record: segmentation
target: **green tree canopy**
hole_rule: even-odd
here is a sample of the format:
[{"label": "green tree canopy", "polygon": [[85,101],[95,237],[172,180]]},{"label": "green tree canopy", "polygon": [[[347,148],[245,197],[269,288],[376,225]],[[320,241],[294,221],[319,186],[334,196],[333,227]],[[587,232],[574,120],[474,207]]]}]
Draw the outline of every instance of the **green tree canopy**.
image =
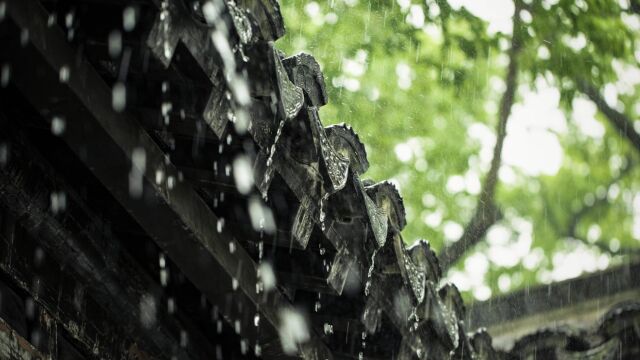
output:
[{"label": "green tree canopy", "polygon": [[288,54],[304,51],[313,54],[322,66],[331,102],[320,110],[324,124],[349,122],[364,140],[372,167],[366,175],[375,180],[392,179],[400,189],[407,209],[408,226],[402,234],[408,243],[424,237],[440,252],[445,266],[452,265],[449,276],[464,293],[478,299],[524,287],[580,275],[583,271],[594,271],[636,256],[640,250],[640,132],[638,89],[640,78],[638,43],[640,39],[640,6],[635,1],[597,0],[495,0],[489,1],[457,0],[395,1],[331,0],[327,1],[283,0],[281,6],[288,25],[287,35],[276,44]]}]

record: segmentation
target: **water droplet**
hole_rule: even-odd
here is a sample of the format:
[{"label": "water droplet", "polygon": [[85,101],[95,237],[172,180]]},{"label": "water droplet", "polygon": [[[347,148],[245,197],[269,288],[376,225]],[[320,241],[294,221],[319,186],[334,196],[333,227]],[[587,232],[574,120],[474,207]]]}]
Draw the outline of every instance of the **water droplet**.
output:
[{"label": "water droplet", "polygon": [[0,73],[0,86],[3,88],[7,87],[10,79],[11,73],[11,69],[9,64],[5,63],[1,66]]},{"label": "water droplet", "polygon": [[[249,158],[245,155],[240,155],[234,159],[233,164],[233,174],[236,186],[238,190],[241,194],[248,194],[251,190],[254,184],[254,178],[253,169]],[[214,167],[216,167],[216,163],[214,163]]]},{"label": "water droplet", "polygon": [[112,105],[113,109],[117,112],[121,112],[125,109],[126,103],[126,88],[124,84],[120,82],[116,82],[112,89]]},{"label": "water droplet", "polygon": [[65,65],[64,65],[60,68],[59,73],[59,81],[62,83],[67,83],[70,77],[70,70],[69,66]]},{"label": "water droplet", "polygon": [[50,13],[47,20],[47,27],[51,27],[56,24],[57,19],[57,15],[53,13]]},{"label": "water droplet", "polygon": [[260,320],[260,315],[258,314],[257,313],[254,317],[254,326],[257,327],[259,326]]},{"label": "water droplet", "polygon": [[180,333],[180,345],[183,349],[184,348],[187,346],[188,340],[188,336],[186,332],[187,331],[181,330]]},{"label": "water droplet", "polygon": [[108,37],[108,50],[110,57],[114,59],[120,56],[122,52],[122,36],[121,32],[117,30],[113,30]]},{"label": "water droplet", "polygon": [[65,210],[66,208],[66,194],[62,191],[55,192],[55,191],[51,193],[50,197],[50,201],[51,211],[55,214],[56,214]]},{"label": "water droplet", "polygon": [[[218,233],[221,233],[223,229],[224,225],[224,218],[219,218],[216,223],[216,228]],[[230,246],[231,248],[231,245]]]},{"label": "water droplet", "polygon": [[135,28],[137,20],[136,17],[136,11],[132,6],[128,6],[124,9],[123,14],[123,29],[128,32],[133,30]]},{"label": "water droplet", "polygon": [[54,135],[58,136],[63,134],[64,131],[66,126],[66,122],[64,118],[58,116],[54,116],[51,123],[51,131]]},{"label": "water droplet", "polygon": [[148,294],[144,294],[140,300],[139,307],[140,321],[144,328],[149,329],[155,325],[156,319],[156,312],[157,312],[155,299],[152,295]]},{"label": "water droplet", "polygon": [[74,18],[74,13],[71,11],[65,15],[65,24],[67,28],[71,28],[73,26]]},{"label": "water droplet", "polygon": [[234,241],[233,240],[229,242],[229,251],[231,254],[235,253],[236,249],[236,245]]},{"label": "water droplet", "polygon": [[308,341],[310,337],[309,330],[304,316],[294,309],[282,307],[279,312],[280,324],[278,328],[278,332],[283,350],[287,355],[292,355],[297,354],[299,344],[302,344]]},{"label": "water droplet", "polygon": [[20,39],[20,43],[22,47],[24,47],[28,44],[29,38],[29,30],[27,29],[23,29],[21,30]]},{"label": "water droplet", "polygon": [[157,185],[161,185],[164,180],[164,171],[161,169],[157,169],[155,173],[155,181]]},{"label": "water droplet", "polygon": [[268,262],[264,262],[259,265],[257,272],[258,277],[263,285],[264,289],[268,292],[274,289],[276,285],[276,277],[272,267]]},{"label": "water droplet", "polygon": [[323,325],[325,335],[329,335],[333,334],[333,325],[326,323],[324,323],[324,327]]},{"label": "water droplet", "polygon": [[172,314],[175,313],[175,302],[174,298],[170,297],[167,300],[167,310],[168,314]]},{"label": "water droplet", "polygon": [[166,287],[168,283],[168,280],[169,276],[168,269],[163,268],[163,269],[160,270],[160,282],[163,287]]},{"label": "water droplet", "polygon": [[172,109],[172,103],[166,101],[161,104],[161,112],[163,117],[167,117]]}]

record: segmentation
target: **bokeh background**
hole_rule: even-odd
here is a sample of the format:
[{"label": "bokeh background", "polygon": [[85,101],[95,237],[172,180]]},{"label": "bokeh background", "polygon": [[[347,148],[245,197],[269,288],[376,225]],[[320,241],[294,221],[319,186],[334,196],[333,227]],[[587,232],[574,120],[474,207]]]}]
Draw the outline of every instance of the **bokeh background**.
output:
[{"label": "bokeh background", "polygon": [[[425,0],[331,0],[325,1],[281,0],[288,34],[275,44],[288,54],[307,52],[315,56],[324,73],[331,102],[320,110],[323,124],[350,123],[366,145],[371,165],[366,177],[376,180],[391,179],[399,189],[407,209],[408,225],[402,234],[407,244],[424,237],[439,251],[464,240],[467,249],[451,266],[448,276],[469,299],[481,300],[526,287],[572,278],[638,258],[640,247],[640,132],[638,89],[640,82],[640,3],[636,0]],[[487,229],[469,238],[464,232],[475,215]]]}]

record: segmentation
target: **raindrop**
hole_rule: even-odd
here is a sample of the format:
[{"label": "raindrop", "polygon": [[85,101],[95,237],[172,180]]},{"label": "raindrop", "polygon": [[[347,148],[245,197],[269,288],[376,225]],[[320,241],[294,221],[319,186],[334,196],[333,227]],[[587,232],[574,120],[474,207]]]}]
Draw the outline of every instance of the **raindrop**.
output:
[{"label": "raindrop", "polygon": [[47,27],[51,27],[56,24],[57,19],[57,15],[53,13],[50,13],[47,20]]},{"label": "raindrop", "polygon": [[256,356],[260,357],[261,355],[261,348],[259,344],[256,344],[254,350]]},{"label": "raindrop", "polygon": [[108,40],[108,51],[111,58],[116,58],[121,55],[122,49],[122,36],[121,32],[117,30],[113,30],[109,35]]},{"label": "raindrop", "polygon": [[145,294],[141,297],[139,305],[140,317],[140,321],[144,328],[149,329],[155,324],[156,320],[156,313],[157,311],[156,306],[156,302],[153,296],[149,294]]},{"label": "raindrop", "polygon": [[0,73],[0,86],[3,88],[7,87],[8,84],[10,79],[11,73],[11,69],[9,64],[5,63],[1,66]]},{"label": "raindrop", "polygon": [[1,3],[0,1],[0,22],[5,19],[6,13],[6,4],[3,0]]},{"label": "raindrop", "polygon": [[146,151],[142,148],[138,147],[138,148],[133,149],[131,157],[132,162],[132,166],[129,175],[129,191],[130,195],[134,198],[140,198],[143,193],[143,178],[146,168]]},{"label": "raindrop", "polygon": [[324,323],[324,331],[325,335],[329,335],[333,334],[333,325],[326,323]]},{"label": "raindrop", "polygon": [[241,324],[239,320],[235,320],[234,323],[234,329],[236,333],[236,334],[240,334],[241,330]]},{"label": "raindrop", "polygon": [[27,29],[23,29],[21,30],[20,39],[20,43],[22,47],[26,46],[29,40],[29,30]]},{"label": "raindrop", "polygon": [[266,292],[274,289],[276,285],[276,279],[275,274],[271,265],[267,262],[264,262],[259,265],[257,272],[258,276],[262,283]]},{"label": "raindrop", "polygon": [[161,108],[162,116],[166,118],[167,117],[168,117],[170,112],[172,109],[172,103],[166,101],[161,104]]},{"label": "raindrop", "polygon": [[60,68],[59,73],[59,81],[62,83],[67,83],[69,79],[70,75],[70,70],[69,66],[65,65],[64,65]]},{"label": "raindrop", "polygon": [[254,326],[257,327],[259,326],[260,320],[260,315],[257,313],[254,317]]},{"label": "raindrop", "polygon": [[175,177],[173,176],[168,176],[167,181],[167,185],[168,189],[173,189],[175,186]]},{"label": "raindrop", "polygon": [[120,82],[114,84],[112,91],[112,105],[113,109],[117,112],[122,112],[126,105],[126,88],[124,84]]},{"label": "raindrop", "polygon": [[71,28],[73,26],[74,18],[74,13],[71,11],[67,13],[65,17],[65,24],[67,28]]},{"label": "raindrop", "polygon": [[252,226],[254,230],[259,231],[263,230],[267,233],[271,234],[275,232],[276,228],[274,219],[273,214],[270,208],[263,204],[259,197],[255,196],[249,199],[248,209],[250,218]]},{"label": "raindrop", "polygon": [[175,313],[175,309],[176,307],[174,298],[171,297],[167,299],[167,311],[170,315],[171,314]]},{"label": "raindrop", "polygon": [[168,271],[169,270],[164,268],[160,270],[160,281],[162,286],[165,287],[167,286],[168,282],[169,275]]},{"label": "raindrop", "polygon": [[64,132],[66,125],[65,119],[61,117],[55,116],[54,116],[51,123],[51,131],[54,135],[58,136],[64,133]]},{"label": "raindrop", "polygon": [[288,355],[293,355],[297,354],[299,345],[308,341],[310,336],[308,328],[304,317],[297,310],[286,308],[282,308],[279,313],[280,323],[278,331],[283,351]]},{"label": "raindrop", "polygon": [[64,192],[60,191],[58,192],[52,192],[50,196],[51,207],[52,213],[56,214],[65,210],[66,208],[66,195]]},{"label": "raindrop", "polygon": [[159,256],[159,264],[160,268],[165,268],[166,266],[166,260],[164,254],[161,253]]},{"label": "raindrop", "polygon": [[236,249],[236,246],[234,241],[233,240],[229,242],[229,251],[231,254],[235,253]]},{"label": "raindrop", "polygon": [[244,355],[247,353],[248,349],[248,347],[246,339],[241,339],[240,343],[241,347],[241,354]]},{"label": "raindrop", "polygon": [[219,218],[216,223],[216,228],[218,233],[221,233],[223,229],[224,225],[224,218]]},{"label": "raindrop", "polygon": [[188,340],[188,336],[186,332],[187,331],[181,330],[180,335],[180,345],[183,349],[184,348],[187,346]]},{"label": "raindrop", "polygon": [[157,169],[155,173],[155,181],[157,185],[161,185],[164,180],[164,171],[161,169]]},{"label": "raindrop", "polygon": [[[254,184],[254,176],[252,166],[249,158],[245,155],[240,155],[234,159],[233,164],[233,174],[237,188],[240,193],[245,195],[250,192]],[[215,162],[214,165],[215,168]]]},{"label": "raindrop", "polygon": [[135,28],[137,20],[136,17],[136,12],[134,8],[130,6],[128,6],[124,9],[123,14],[123,29],[128,32],[133,30]]}]

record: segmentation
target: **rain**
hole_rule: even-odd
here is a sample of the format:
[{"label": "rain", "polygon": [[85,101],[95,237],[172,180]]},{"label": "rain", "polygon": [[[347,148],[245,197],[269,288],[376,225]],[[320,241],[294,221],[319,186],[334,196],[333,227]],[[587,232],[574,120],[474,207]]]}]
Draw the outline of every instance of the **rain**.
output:
[{"label": "rain", "polygon": [[133,2],[74,0],[0,0],[0,241],[0,357],[67,359],[332,359],[634,359],[640,357],[640,119],[640,4],[635,0],[391,0],[255,0],[141,0]]}]

